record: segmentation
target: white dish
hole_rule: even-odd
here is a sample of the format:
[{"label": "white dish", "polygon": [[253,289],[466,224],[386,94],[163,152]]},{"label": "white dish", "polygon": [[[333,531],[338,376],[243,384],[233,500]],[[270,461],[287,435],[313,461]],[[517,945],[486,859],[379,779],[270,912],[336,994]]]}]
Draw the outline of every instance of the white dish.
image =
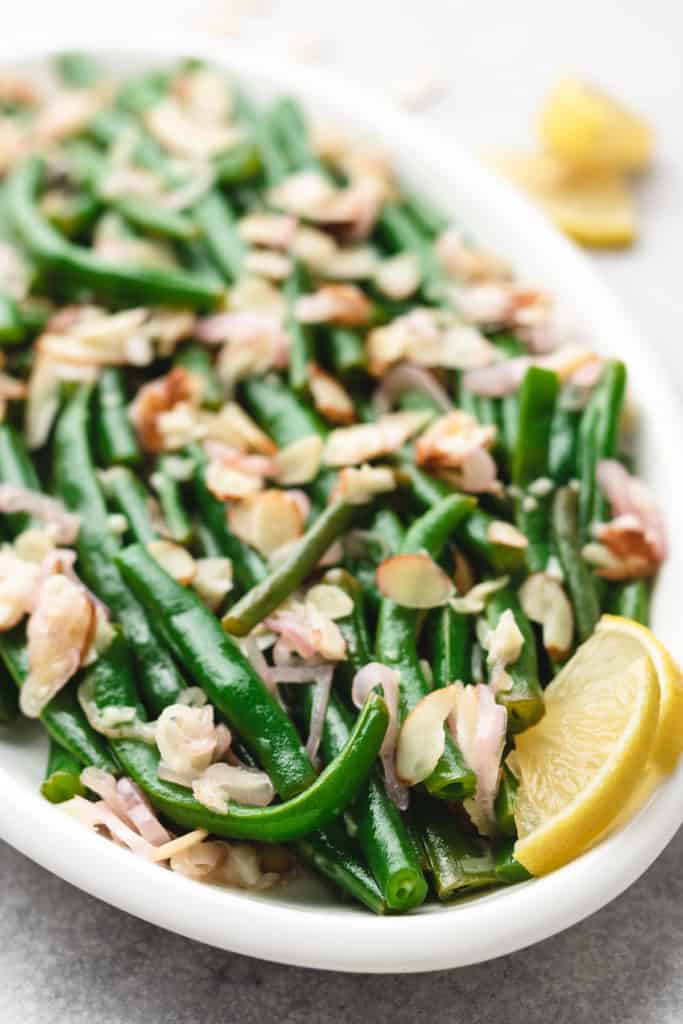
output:
[{"label": "white dish", "polygon": [[[406,917],[378,919],[363,910],[336,903],[326,888],[299,882],[277,896],[257,896],[201,885],[142,861],[83,828],[40,797],[38,790],[44,759],[44,742],[38,731],[27,724],[7,731],[0,741],[0,835],[32,859],[87,892],[159,926],[224,949],[279,962],[317,968],[367,972],[425,971],[466,965],[505,954],[544,939],[598,910],[638,878],[665,847],[683,820],[683,765],[661,786],[633,821],[588,853],[550,876],[446,907],[433,905]],[[201,46],[201,54],[230,70],[258,95],[289,91],[299,96],[311,113],[325,115],[388,146],[403,177],[451,212],[478,241],[508,257],[521,275],[552,290],[582,336],[604,352],[621,356],[629,367],[631,384],[643,413],[641,471],[654,488],[672,525],[683,510],[683,486],[673,439],[683,437],[683,421],[662,368],[583,256],[518,195],[478,165],[452,142],[433,137],[415,121],[346,83],[312,70],[286,66],[224,47]],[[670,556],[658,583],[653,611],[656,631],[676,655],[683,656],[677,601],[677,581],[683,578],[683,545],[674,533]],[[148,53],[100,50],[100,58],[114,73],[126,73],[184,55],[177,43]],[[2,62],[43,77],[48,57],[27,53]]]}]

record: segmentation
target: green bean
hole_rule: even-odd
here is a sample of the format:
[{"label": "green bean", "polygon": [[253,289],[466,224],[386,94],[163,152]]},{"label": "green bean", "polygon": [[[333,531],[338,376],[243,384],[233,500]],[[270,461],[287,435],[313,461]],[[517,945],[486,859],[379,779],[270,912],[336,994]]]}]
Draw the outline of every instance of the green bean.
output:
[{"label": "green bean", "polygon": [[301,438],[316,434],[324,438],[328,435],[328,427],[312,407],[300,400],[275,375],[264,378],[254,377],[242,383],[242,392],[247,407],[263,430],[271,437],[279,447],[285,447]]},{"label": "green bean", "polygon": [[327,332],[326,345],[331,365],[336,375],[348,382],[353,382],[361,374],[365,372],[367,359],[363,340],[357,332],[346,328],[338,327]]},{"label": "green bean", "polygon": [[501,833],[506,836],[516,837],[517,833],[514,815],[516,796],[519,784],[507,765],[503,764],[502,774],[494,805],[496,823]]},{"label": "green bean", "polygon": [[550,555],[550,495],[553,487],[548,488],[547,493],[530,493],[528,489],[537,481],[548,482],[549,451],[552,421],[559,385],[557,374],[532,366],[527,370],[519,392],[519,414],[517,443],[512,460],[512,481],[522,492],[517,499],[515,512],[517,524],[528,540],[526,559],[530,572],[544,571]]},{"label": "green bean", "polygon": [[228,282],[236,282],[241,275],[245,254],[245,246],[237,230],[236,219],[227,200],[217,189],[213,189],[204,196],[194,208],[194,217],[210,254],[217,266]]},{"label": "green bean", "polygon": [[285,284],[284,292],[287,305],[287,317],[286,324],[290,342],[289,359],[289,384],[295,394],[302,396],[307,395],[314,352],[313,336],[311,328],[307,325],[300,323],[296,316],[296,304],[298,299],[307,289],[307,276],[302,265],[298,262]]},{"label": "green bean", "polygon": [[84,796],[86,791],[80,779],[82,764],[67,750],[50,737],[48,759],[45,778],[41,786],[41,794],[52,803],[60,803],[70,799],[76,795]]},{"label": "green bean", "polygon": [[625,390],[626,372],[623,363],[611,360],[605,364],[594,392],[584,410],[580,420],[577,448],[577,467],[580,483],[578,520],[581,537],[590,540],[593,524],[603,521],[605,517],[606,502],[597,484],[596,467],[600,460],[615,457],[617,448],[617,437]]},{"label": "green bean", "polygon": [[10,346],[22,343],[25,339],[26,327],[18,306],[15,300],[7,294],[0,292],[0,346]]},{"label": "green bean", "polygon": [[516,884],[530,879],[531,875],[514,857],[514,840],[505,840],[494,853],[494,871],[497,882],[504,884]]},{"label": "green bean", "polygon": [[235,93],[235,108],[237,116],[247,124],[253,142],[259,151],[265,180],[267,188],[272,188],[278,184],[287,176],[288,170],[287,163],[276,142],[273,137],[267,116],[256,111],[251,102],[240,92]]},{"label": "green bean", "polygon": [[396,251],[407,250],[417,255],[421,273],[422,283],[421,290],[427,301],[442,305],[444,300],[445,282],[443,274],[439,266],[431,244],[425,237],[402,205],[395,203],[389,203],[384,206],[378,222],[379,229],[388,239],[392,249]]},{"label": "green bean", "polygon": [[238,143],[214,159],[213,166],[216,183],[222,186],[231,186],[249,182],[258,177],[262,169],[261,155],[257,146],[250,139]]},{"label": "green bean", "polygon": [[549,459],[549,475],[557,485],[566,484],[576,476],[577,432],[580,418],[580,414],[575,410],[563,407],[561,398],[556,407],[551,428]]},{"label": "green bean", "polygon": [[[400,711],[402,720],[429,691],[417,650],[417,632],[416,613],[385,598],[381,603],[376,639],[377,660],[400,672]],[[452,494],[414,522],[406,534],[401,549],[401,554],[424,552],[437,559],[447,540],[457,526],[474,508],[474,499]],[[473,793],[476,783],[475,775],[467,768],[460,752],[447,734],[443,754],[434,771],[426,781],[427,790],[441,799],[460,799]]]},{"label": "green bean", "polygon": [[432,800],[415,790],[411,810],[411,816],[424,843],[433,877],[434,888],[439,899],[445,902],[459,895],[495,884],[496,880],[492,855],[485,846],[462,831],[452,812],[439,801]]},{"label": "green bean", "polygon": [[37,263],[47,271],[67,278],[70,284],[91,288],[95,293],[115,300],[136,303],[180,306],[203,309],[217,305],[222,298],[222,290],[194,275],[175,269],[120,265],[104,260],[85,249],[66,240],[41,216],[35,203],[35,196],[43,174],[43,161],[37,157],[30,157],[17,166],[8,179],[7,185],[13,223],[18,235]]},{"label": "green bean", "polygon": [[188,544],[192,537],[192,524],[182,498],[181,485],[174,472],[173,456],[160,456],[157,460],[154,472],[149,479],[158,497],[162,516],[168,536],[171,540],[179,544]]},{"label": "green bean", "polygon": [[96,84],[102,77],[101,69],[89,55],[79,52],[65,52],[57,56],[54,62],[57,73],[64,84],[73,88],[89,88]]},{"label": "green bean", "polygon": [[[36,470],[28,453],[22,437],[16,429],[8,423],[0,423],[0,482],[15,485],[34,491],[40,491],[41,487]],[[12,513],[4,516],[3,520],[12,536],[16,536],[32,524],[31,518],[25,513]]]},{"label": "green bean", "polygon": [[110,468],[103,477],[105,493],[117,511],[126,517],[129,532],[135,540],[145,545],[160,538],[152,519],[149,494],[138,476],[124,465]]},{"label": "green bean", "polygon": [[342,501],[336,501],[329,505],[307,531],[283,563],[243,596],[222,618],[224,628],[230,633],[240,636],[245,635],[282,603],[307,577],[331,545],[350,524],[355,508]]},{"label": "green bean", "polygon": [[130,196],[114,199],[113,204],[116,210],[132,225],[147,233],[180,241],[189,241],[198,236],[199,228],[190,217],[183,213],[175,211],[146,199]]},{"label": "green bean", "polygon": [[199,446],[194,446],[189,450],[195,463],[193,474],[193,490],[195,502],[204,525],[211,535],[221,556],[231,558],[234,578],[239,590],[249,591],[268,577],[268,570],[260,555],[237,538],[228,528],[224,503],[215,498],[208,489],[205,482],[205,475],[207,463],[206,455]]},{"label": "green bean", "polygon": [[388,909],[376,882],[360,858],[354,845],[338,822],[333,822],[324,829],[299,839],[296,843],[296,849],[301,858],[336,885],[377,914],[384,914]]},{"label": "green bean", "polygon": [[523,637],[522,651],[516,661],[506,666],[506,671],[511,680],[510,688],[499,693],[497,700],[508,709],[509,722],[508,729],[514,733],[521,732],[533,725],[541,719],[544,713],[543,693],[539,679],[537,658],[536,643],[532,628],[522,609],[515,593],[510,588],[503,588],[490,596],[487,606],[487,619],[490,627],[494,630],[505,611],[510,610]]},{"label": "green bean", "polygon": [[57,423],[54,447],[54,476],[57,489],[67,508],[80,515],[81,522],[77,544],[78,568],[80,577],[105,603],[121,626],[133,650],[146,704],[154,715],[168,705],[175,702],[185,683],[170,655],[153,633],[144,610],[124,583],[114,561],[120,546],[119,541],[110,531],[106,506],[95,474],[88,440],[90,389],[82,386],[67,404]]},{"label": "green bean", "polygon": [[[354,822],[357,839],[389,909],[399,911],[414,908],[423,902],[427,893],[427,884],[415,854],[414,847],[402,821],[400,813],[388,797],[378,774],[374,772],[358,794],[349,812]],[[329,763],[338,757],[349,741],[353,717],[333,693],[329,700],[321,741],[321,752],[324,763]],[[312,701],[311,687],[305,687],[303,697],[306,721],[310,720]]]},{"label": "green bean", "polygon": [[132,424],[128,416],[124,380],[120,369],[116,367],[105,367],[101,372],[97,381],[95,418],[96,422],[96,439],[99,458],[106,467],[116,465],[135,466],[141,461],[142,456]]},{"label": "green bean", "polygon": [[441,211],[435,208],[432,204],[423,194],[408,190],[403,199],[403,204],[406,209],[424,235],[434,238],[443,232],[449,225],[449,220]]},{"label": "green bean", "polygon": [[429,618],[426,629],[429,641],[430,657],[429,662],[432,672],[434,688],[441,688],[457,681],[467,684],[471,683],[471,658],[473,639],[471,617],[457,613],[449,606],[433,611]]},{"label": "green bean", "polygon": [[573,606],[577,633],[580,641],[586,640],[592,633],[600,616],[600,604],[595,577],[582,558],[577,519],[578,499],[575,491],[569,487],[559,489],[555,496],[552,509],[553,527],[553,538],[564,576],[565,583]]},{"label": "green bean", "polygon": [[650,586],[647,580],[641,579],[634,579],[617,584],[611,599],[610,610],[614,613],[634,620],[645,626],[649,626],[650,620]]},{"label": "green bean", "polygon": [[17,689],[9,672],[3,661],[0,665],[0,726],[5,726],[12,723],[18,717],[18,708]]},{"label": "green bean", "polygon": [[224,390],[221,382],[212,363],[211,358],[206,348],[198,343],[190,343],[183,346],[176,354],[174,358],[174,365],[182,367],[197,376],[201,381],[202,387],[201,402],[204,407],[211,409],[218,409],[224,402]]}]

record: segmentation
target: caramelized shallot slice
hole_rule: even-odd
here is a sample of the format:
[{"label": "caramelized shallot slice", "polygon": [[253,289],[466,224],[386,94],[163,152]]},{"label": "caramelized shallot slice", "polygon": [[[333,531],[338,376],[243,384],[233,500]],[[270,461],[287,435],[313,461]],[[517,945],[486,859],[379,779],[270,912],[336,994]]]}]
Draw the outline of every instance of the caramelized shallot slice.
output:
[{"label": "caramelized shallot slice", "polygon": [[264,807],[271,803],[275,795],[275,791],[267,773],[220,762],[210,765],[192,784],[193,794],[198,801],[211,810],[220,813],[228,813],[230,800],[250,806]]},{"label": "caramelized shallot slice", "polygon": [[78,516],[68,512],[60,501],[43,494],[15,484],[7,483],[0,483],[0,512],[5,513],[25,512],[38,519],[46,526],[50,527],[55,543],[68,545],[74,543],[78,535],[80,520]]},{"label": "caramelized shallot slice", "polygon": [[399,730],[399,698],[400,676],[398,672],[378,662],[371,662],[359,670],[354,677],[352,685],[352,699],[355,706],[361,708],[372,690],[381,686],[389,714],[389,723],[379,752],[383,767],[387,794],[399,809],[407,810],[409,799],[407,790],[398,780],[396,772],[396,746]]},{"label": "caramelized shallot slice", "polygon": [[540,572],[530,575],[520,588],[519,594],[521,605],[528,618],[542,626],[544,648],[555,662],[561,660],[570,652],[574,629],[574,618],[571,604],[561,584],[556,580],[544,573]]},{"label": "caramelized shallot slice", "polygon": [[20,708],[27,717],[38,717],[45,706],[76,672],[86,658],[94,638],[97,620],[94,602],[82,587],[62,574],[50,576],[42,582],[33,611],[28,620],[27,637],[28,674],[20,692]]},{"label": "caramelized shallot slice", "polygon": [[455,593],[454,585],[447,575],[429,555],[422,553],[414,554],[398,554],[382,562],[376,570],[376,582],[381,594],[404,608],[427,609],[444,605]]},{"label": "caramelized shallot slice", "polygon": [[454,738],[460,749],[468,766],[476,773],[477,787],[474,798],[464,801],[465,808],[480,833],[490,836],[495,831],[494,800],[499,784],[501,760],[505,743],[507,723],[507,710],[497,703],[493,689],[485,685],[467,686],[457,683],[457,701],[453,730]]},{"label": "caramelized shallot slice", "polygon": [[396,766],[399,779],[407,786],[413,786],[425,780],[434,770],[444,751],[445,745],[445,736],[444,723],[456,708],[458,692],[457,685],[450,685],[433,691],[422,698],[415,706],[405,719],[398,738],[396,757]]}]

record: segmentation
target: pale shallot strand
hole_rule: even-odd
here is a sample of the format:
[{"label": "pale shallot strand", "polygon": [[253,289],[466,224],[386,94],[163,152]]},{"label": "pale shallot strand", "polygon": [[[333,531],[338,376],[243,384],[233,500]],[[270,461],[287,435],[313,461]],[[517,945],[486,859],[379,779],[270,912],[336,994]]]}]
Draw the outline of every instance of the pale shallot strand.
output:
[{"label": "pale shallot strand", "polygon": [[371,662],[358,671],[354,677],[352,687],[352,699],[355,706],[361,708],[372,690],[379,686],[383,688],[384,698],[389,714],[389,724],[380,751],[380,755],[383,767],[387,794],[399,809],[406,810],[409,803],[408,789],[400,784],[396,775],[395,754],[399,730],[399,694],[400,676],[398,672],[378,662]]}]

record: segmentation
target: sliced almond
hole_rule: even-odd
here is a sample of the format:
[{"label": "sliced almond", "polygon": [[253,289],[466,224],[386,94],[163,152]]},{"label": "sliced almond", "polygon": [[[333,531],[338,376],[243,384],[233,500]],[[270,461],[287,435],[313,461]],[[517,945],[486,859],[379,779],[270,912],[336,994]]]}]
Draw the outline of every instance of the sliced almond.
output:
[{"label": "sliced almond", "polygon": [[377,286],[382,293],[395,300],[402,300],[408,298],[415,293],[420,284],[421,274],[416,254],[409,251],[405,251],[379,264],[374,275],[374,279]]},{"label": "sliced almond", "polygon": [[535,573],[528,577],[519,590],[520,602],[525,613],[533,621],[542,625],[544,646],[553,660],[561,660],[570,652],[574,630],[574,618],[571,604],[561,584],[555,579],[544,573]]},{"label": "sliced almond", "polygon": [[330,584],[321,583],[316,585],[309,590],[306,596],[306,603],[314,605],[319,611],[330,619],[335,620],[350,615],[354,608],[354,603],[350,596],[341,587]]},{"label": "sliced almond", "polygon": [[192,585],[204,602],[214,611],[219,607],[225,597],[233,587],[233,577],[232,562],[229,558],[217,557],[205,557],[196,560],[196,572],[192,581]]},{"label": "sliced almond", "polygon": [[173,409],[178,404],[188,405],[194,408],[199,403],[202,387],[201,380],[194,374],[182,367],[176,367],[168,373],[144,385],[138,392],[130,408],[130,417],[137,431],[144,448],[149,451],[163,451],[165,441],[160,430],[159,417]]},{"label": "sliced almond", "polygon": [[275,458],[278,469],[277,482],[283,486],[292,486],[306,484],[313,480],[317,474],[321,463],[324,443],[321,437],[316,434],[304,437],[279,450]]},{"label": "sliced almond", "polygon": [[289,256],[276,250],[262,249],[255,249],[247,253],[244,262],[245,269],[247,273],[263,277],[276,282],[285,280],[290,274],[292,270],[292,262]]},{"label": "sliced almond", "polygon": [[316,364],[312,364],[309,370],[309,386],[314,405],[319,412],[329,421],[338,424],[351,424],[355,418],[355,406],[350,396],[344,387],[333,377]]},{"label": "sliced almond", "polygon": [[396,769],[399,780],[409,787],[425,780],[433,772],[445,748],[445,735],[444,724],[446,720],[456,709],[458,697],[458,689],[454,684],[431,692],[421,699],[406,718],[399,734],[396,755]]},{"label": "sliced almond", "polygon": [[473,586],[465,595],[452,598],[450,602],[452,608],[460,614],[480,614],[484,611],[488,598],[494,593],[506,586],[509,579],[506,575],[495,580],[487,580]]},{"label": "sliced almond", "polygon": [[149,553],[170,576],[182,585],[188,585],[193,582],[197,570],[195,560],[186,549],[179,545],[167,540],[160,539],[147,543],[147,549]]},{"label": "sliced almond", "polygon": [[378,588],[383,595],[403,607],[421,609],[426,609],[444,605],[455,593],[454,585],[445,572],[427,554],[417,554],[401,554],[391,557],[380,564],[376,571],[376,580]]},{"label": "sliced almond", "polygon": [[344,468],[339,474],[338,480],[331,496],[331,500],[343,500],[350,504],[358,505],[366,503],[374,499],[377,494],[393,491],[396,487],[396,477],[393,470],[389,467],[364,465],[358,468]]},{"label": "sliced almond", "polygon": [[226,463],[219,459],[210,461],[206,471],[205,482],[208,489],[219,501],[237,500],[242,499],[261,490],[263,486],[263,479],[253,474],[245,472]]},{"label": "sliced almond", "polygon": [[490,543],[521,550],[528,548],[528,540],[522,532],[510,523],[500,520],[494,520],[489,526],[487,532],[487,538]]},{"label": "sliced almond", "polygon": [[287,215],[256,212],[243,217],[239,222],[238,230],[241,237],[251,245],[262,246],[272,249],[287,249],[292,243],[296,235],[297,227],[297,218]]},{"label": "sliced almond", "polygon": [[285,491],[270,489],[248,497],[230,507],[228,515],[229,527],[234,534],[256,549],[267,558],[279,548],[299,538],[304,531],[304,519],[299,502]]},{"label": "sliced almond", "polygon": [[349,427],[333,430],[328,438],[323,457],[326,464],[333,466],[347,466],[358,465],[380,456],[391,454],[400,448],[427,423],[431,416],[429,412],[407,412],[390,413],[371,423],[354,425]]},{"label": "sliced almond", "polygon": [[362,290],[353,284],[337,283],[323,285],[313,294],[301,296],[296,302],[295,316],[301,323],[330,323],[342,326],[360,326],[368,323],[373,314],[373,305]]},{"label": "sliced almond", "polygon": [[488,652],[487,661],[490,667],[503,667],[516,661],[520,656],[524,642],[524,637],[520,630],[514,615],[511,609],[506,609],[500,617],[496,626],[488,631],[484,645]]},{"label": "sliced almond", "polygon": [[267,455],[274,455],[277,451],[277,447],[272,440],[236,402],[230,402],[223,406],[218,413],[205,415],[203,421],[205,428],[205,435],[208,439],[220,441],[240,451],[252,451]]}]

